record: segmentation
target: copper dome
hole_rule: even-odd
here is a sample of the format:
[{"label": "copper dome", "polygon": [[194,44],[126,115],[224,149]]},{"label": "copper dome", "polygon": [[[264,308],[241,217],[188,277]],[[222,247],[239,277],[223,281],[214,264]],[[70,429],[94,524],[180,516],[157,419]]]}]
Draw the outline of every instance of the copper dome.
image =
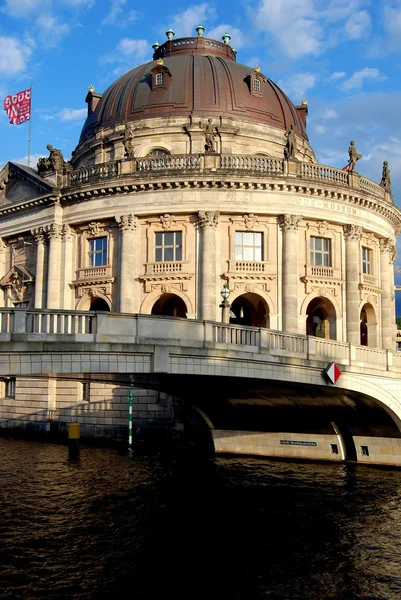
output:
[{"label": "copper dome", "polygon": [[[89,115],[83,127],[80,144],[101,129],[128,122],[154,117],[198,116],[207,117],[227,117],[264,124],[286,130],[292,124],[297,135],[307,138],[303,120],[298,110],[278,86],[255,69],[236,62],[236,53],[229,45],[203,37],[170,40],[155,49],[153,61],[135,68],[121,77],[106,90],[93,113]],[[160,64],[168,75],[169,85],[163,89],[152,89],[152,73]],[[252,94],[251,78],[256,72],[261,76],[260,94]]]}]

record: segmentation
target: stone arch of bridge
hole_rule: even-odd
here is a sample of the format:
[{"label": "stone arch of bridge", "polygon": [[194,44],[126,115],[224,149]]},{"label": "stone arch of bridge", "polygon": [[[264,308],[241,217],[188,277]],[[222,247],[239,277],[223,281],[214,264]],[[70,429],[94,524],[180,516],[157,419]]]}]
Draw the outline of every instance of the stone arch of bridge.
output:
[{"label": "stone arch of bridge", "polygon": [[140,309],[140,313],[145,314],[156,314],[151,312],[158,301],[164,297],[167,299],[167,297],[175,297],[181,299],[186,308],[186,317],[191,318],[194,314],[194,310],[191,302],[187,295],[178,290],[174,290],[173,292],[164,292],[156,291],[149,293],[143,301]]}]

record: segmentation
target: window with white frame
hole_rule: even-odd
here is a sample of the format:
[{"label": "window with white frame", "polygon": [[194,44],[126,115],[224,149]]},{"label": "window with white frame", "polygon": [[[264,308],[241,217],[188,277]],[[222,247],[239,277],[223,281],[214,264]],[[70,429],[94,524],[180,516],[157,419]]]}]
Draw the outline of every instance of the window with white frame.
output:
[{"label": "window with white frame", "polygon": [[8,398],[15,398],[16,392],[16,379],[12,377],[11,378],[7,378],[4,380],[5,384],[5,397]]},{"label": "window with white frame", "polygon": [[168,231],[166,232],[157,232],[155,235],[155,262],[176,261],[182,261],[182,231]]},{"label": "window with white frame", "polygon": [[155,84],[158,85],[163,85],[164,79],[163,73],[157,73],[155,79]]},{"label": "window with white frame", "polygon": [[372,274],[372,250],[368,248],[364,247],[362,249],[362,270],[363,274],[367,274],[368,275]]},{"label": "window with white frame", "polygon": [[330,267],[332,266],[331,247],[331,239],[327,238],[310,236],[310,264],[314,266],[323,266]]},{"label": "window with white frame", "polygon": [[253,78],[253,91],[258,92],[262,91],[261,90],[261,82],[260,80],[255,78],[254,80]]},{"label": "window with white frame", "polygon": [[235,231],[235,259],[242,261],[263,261],[263,234],[259,232],[241,231]]},{"label": "window with white frame", "polygon": [[108,243],[107,236],[103,236],[105,237],[100,237],[89,240],[89,266],[92,267],[104,266],[108,264]]}]

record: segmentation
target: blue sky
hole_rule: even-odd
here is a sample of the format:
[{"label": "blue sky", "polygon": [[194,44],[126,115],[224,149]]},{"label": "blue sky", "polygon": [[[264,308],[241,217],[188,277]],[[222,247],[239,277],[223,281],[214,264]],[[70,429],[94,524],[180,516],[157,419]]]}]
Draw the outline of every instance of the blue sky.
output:
[{"label": "blue sky", "polygon": [[[401,82],[401,0],[253,0],[189,3],[185,2],[168,3],[155,0],[148,4],[124,0],[0,0],[0,94],[2,98],[33,85],[33,108],[31,153],[35,165],[39,155],[47,155],[46,143],[61,149],[67,159],[76,145],[86,112],[85,98],[89,84],[102,93],[120,74],[152,58],[152,43],[166,40],[165,31],[171,27],[178,37],[195,34],[195,27],[201,23],[206,29],[205,35],[219,39],[227,31],[231,36],[231,45],[238,51],[237,60],[253,67],[258,63],[264,74],[275,81],[297,105],[305,97],[309,104],[308,133],[319,163],[340,167],[347,163],[349,141],[354,139],[363,159],[358,162],[358,173],[380,182],[382,162],[388,159],[396,203],[401,207]],[[28,124],[10,126],[5,112],[0,110],[0,165],[9,160],[23,162],[27,154]]]}]

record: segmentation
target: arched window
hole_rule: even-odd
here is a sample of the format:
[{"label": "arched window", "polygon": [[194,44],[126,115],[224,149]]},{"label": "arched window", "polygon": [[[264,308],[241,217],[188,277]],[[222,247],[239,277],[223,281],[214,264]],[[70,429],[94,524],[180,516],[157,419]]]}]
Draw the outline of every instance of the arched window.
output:
[{"label": "arched window", "polygon": [[167,150],[163,148],[155,148],[148,153],[147,156],[163,156],[170,155],[170,152]]}]

